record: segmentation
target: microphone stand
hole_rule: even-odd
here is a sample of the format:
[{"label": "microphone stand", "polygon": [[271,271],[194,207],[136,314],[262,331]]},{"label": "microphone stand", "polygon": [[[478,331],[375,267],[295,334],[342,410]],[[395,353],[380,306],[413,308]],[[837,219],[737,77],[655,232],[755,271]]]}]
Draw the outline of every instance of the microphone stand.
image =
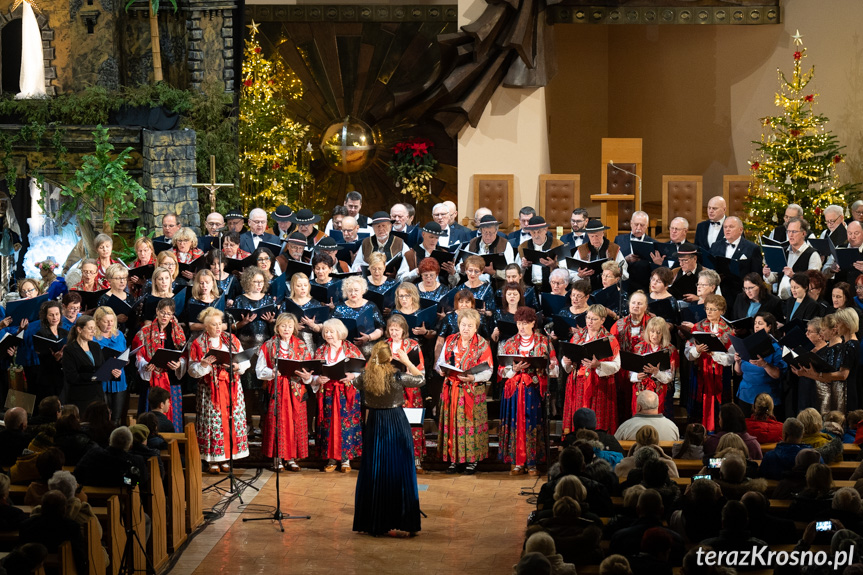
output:
[{"label": "microphone stand", "polygon": [[[233,324],[233,317],[229,314],[225,314],[227,322],[229,335],[228,342],[229,363],[228,366],[229,378],[228,382],[229,392],[229,416],[230,428],[228,436],[229,442],[228,460],[229,466],[229,471],[226,477],[212,484],[203,491],[216,490],[222,493],[236,494],[241,504],[244,503],[242,499],[242,491],[247,487],[259,492],[259,488],[255,486],[250,482],[235,477],[233,464],[234,460],[233,451],[234,444],[233,437],[236,422],[234,417],[233,384],[233,357],[234,357],[232,328]],[[226,481],[230,481],[228,490],[218,486]],[[213,377],[215,378],[215,367],[213,367]],[[238,390],[242,386],[238,382]]]},{"label": "microphone stand", "polygon": [[636,173],[627,170],[618,166],[611,160],[609,160],[608,164],[620,171],[629,175],[636,177],[638,181],[638,200],[636,210],[641,211],[642,191],[642,180],[641,176]]},{"label": "microphone stand", "polygon": [[[279,453],[280,425],[280,406],[278,362],[278,356],[274,360],[274,365],[275,377],[273,381],[274,391],[274,398],[273,412],[275,428],[274,443],[274,451],[279,464],[275,465],[276,483],[276,507],[274,513],[269,517],[243,518],[243,522],[254,521],[278,521],[281,533],[285,532],[283,524],[283,520],[299,519],[311,519],[311,515],[300,516],[286,515],[281,512],[280,489],[280,477],[281,457]],[[291,384],[289,378],[287,383],[289,390]]]}]

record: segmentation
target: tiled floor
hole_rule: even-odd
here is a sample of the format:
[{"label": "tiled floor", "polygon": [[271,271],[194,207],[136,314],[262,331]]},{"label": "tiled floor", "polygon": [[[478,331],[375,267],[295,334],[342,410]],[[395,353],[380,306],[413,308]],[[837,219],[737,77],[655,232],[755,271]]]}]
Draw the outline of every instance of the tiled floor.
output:
[{"label": "tiled floor", "polygon": [[[241,514],[235,501],[228,513],[195,538],[172,571],[172,575],[253,574],[311,573],[325,575],[420,573],[424,575],[449,574],[509,574],[520,553],[526,518],[532,507],[518,491],[532,486],[534,481],[525,477],[512,478],[504,473],[483,473],[473,476],[452,476],[436,473],[419,476],[419,484],[429,486],[420,493],[421,506],[429,518],[423,519],[421,535],[413,539],[376,538],[352,532],[354,489],[358,472],[346,476],[306,470],[299,474],[281,474],[282,512],[313,515],[311,520],[300,519],[285,522],[285,533],[280,533],[277,526],[268,521],[243,523],[240,517],[257,517],[263,514],[247,511]],[[244,500],[256,508],[275,504],[275,476],[265,471],[255,485],[263,485],[259,494],[246,490]],[[205,509],[217,501],[216,496],[205,494]]]}]

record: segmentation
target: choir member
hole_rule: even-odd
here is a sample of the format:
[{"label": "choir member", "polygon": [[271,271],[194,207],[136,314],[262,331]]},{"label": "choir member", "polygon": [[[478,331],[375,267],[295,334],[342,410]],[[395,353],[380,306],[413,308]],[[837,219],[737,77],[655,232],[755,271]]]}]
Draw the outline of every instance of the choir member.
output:
[{"label": "choir member", "polygon": [[[535,290],[533,286],[527,286],[523,280],[524,275],[521,266],[515,263],[506,266],[504,273],[505,283],[515,283],[519,284],[524,295],[525,305],[534,309],[539,309],[539,304]],[[563,294],[558,293],[558,295],[564,295],[569,282],[569,275],[567,272],[567,279]],[[499,289],[497,295],[499,300],[501,295]],[[554,275],[554,270],[551,275]]]},{"label": "choir member", "polygon": [[[125,336],[118,328],[119,318],[111,307],[99,307],[95,312],[93,317],[97,328],[94,341],[100,345],[103,350],[112,349],[118,356],[127,350],[127,342]],[[101,382],[105,393],[105,400],[111,410],[113,423],[119,426],[125,412],[126,402],[128,395],[125,370],[120,370],[119,379]]]},{"label": "choir member", "polygon": [[737,296],[733,306],[731,317],[737,319],[754,316],[759,313],[769,313],[780,322],[784,322],[784,316],[782,312],[782,301],[770,292],[770,288],[763,280],[760,273],[750,273],[743,277],[743,292]]},{"label": "choir member", "polygon": [[[127,291],[128,277],[128,269],[123,263],[111,264],[104,272],[104,276],[109,286],[109,290],[98,299],[97,307],[101,307],[107,305],[112,296],[126,303],[131,307],[134,303],[129,295]],[[120,331],[125,331],[125,325],[129,318],[126,314],[121,314],[116,317]]]},{"label": "choir member", "polygon": [[[432,254],[438,247],[439,238],[442,234],[440,225],[436,222],[432,221],[427,223],[421,230],[421,242],[404,254],[407,262],[407,266],[410,271],[400,277],[404,281],[414,281],[421,273],[418,268],[425,259],[430,258]],[[457,282],[459,277],[455,274],[451,274],[452,281]]]},{"label": "choir member", "polygon": [[793,274],[789,282],[790,292],[790,297],[784,301],[784,314],[787,324],[798,319],[805,322],[815,317],[823,315],[823,308],[808,295],[809,278],[805,273],[799,272]]},{"label": "choir member", "polygon": [[499,458],[511,464],[510,475],[519,475],[525,472],[533,476],[538,475],[537,465],[545,460],[545,433],[542,414],[542,400],[547,395],[549,377],[557,377],[559,371],[555,352],[547,337],[536,331],[537,314],[532,308],[521,306],[515,311],[515,320],[518,330],[517,335],[504,342],[500,347],[499,354],[546,358],[549,362],[546,368],[537,369],[524,360],[508,365],[501,365],[498,369],[500,378],[505,380],[501,402],[500,448]]},{"label": "choir member", "polygon": [[[81,311],[82,299],[78,293],[71,291],[63,296],[61,300],[63,316],[61,320],[61,325],[63,329],[69,331],[79,316]],[[0,327],[6,327],[13,319],[9,317],[0,322]]]},{"label": "choir member", "polygon": [[[68,334],[68,342],[63,354],[62,362],[65,385],[62,394],[64,403],[76,405],[82,413],[93,402],[104,400],[104,392],[101,382],[95,381],[94,375],[104,362],[101,347],[93,341],[97,328],[93,317],[85,315],[78,318]],[[120,370],[116,369],[111,372],[114,377],[120,377]]]},{"label": "choir member", "polygon": [[[780,378],[786,371],[788,367],[782,357],[781,347],[774,340],[772,352],[746,361],[742,360],[737,352],[734,358],[734,367],[735,373],[742,376],[738,389],[737,396],[739,400],[738,404],[746,417],[750,416],[756,398],[762,393],[768,393],[773,400],[774,405],[780,405],[782,401],[782,393],[780,387]],[[764,331],[769,334],[775,333],[777,328],[776,318],[768,312],[758,312],[754,319],[754,332]]]},{"label": "choir member", "polygon": [[[190,297],[187,302],[187,310],[191,309],[188,304],[196,304],[210,307],[219,299],[220,294],[215,277],[211,271],[207,269],[201,269],[195,274],[191,291]],[[192,339],[193,339],[205,329],[202,323],[196,321],[197,317],[188,317],[188,323]]]},{"label": "choir member", "polygon": [[161,267],[168,270],[171,274],[172,284],[172,289],[176,286],[186,286],[188,284],[184,278],[179,277],[179,265],[176,254],[171,250],[167,250],[158,254],[156,261],[157,267]]},{"label": "choir member", "polygon": [[609,316],[615,321],[619,319],[624,307],[624,302],[628,301],[628,295],[621,284],[622,276],[622,270],[616,262],[610,261],[602,263],[601,281],[602,285],[600,289],[594,291],[594,296],[603,289],[607,289],[614,286],[617,294],[617,304],[612,308],[607,307]]},{"label": "choir member", "polygon": [[723,234],[723,227],[727,205],[725,199],[721,196],[714,196],[708,201],[707,210],[708,220],[697,223],[694,243],[697,247],[709,251],[711,247]]},{"label": "choir member", "polygon": [[[63,349],[52,352],[47,350],[43,353],[38,353],[40,369],[38,380],[32,382],[34,392],[37,397],[37,402],[46,397],[55,395],[59,396],[63,386],[63,378],[62,365]],[[68,330],[62,326],[63,317],[61,303],[54,301],[49,301],[42,304],[38,329],[35,335],[54,341],[67,340]]]},{"label": "choir member", "polygon": [[268,403],[263,427],[262,448],[265,456],[273,458],[274,468],[281,470],[286,467],[293,472],[299,472],[300,468],[295,459],[308,458],[308,426],[306,404],[309,397],[301,379],[311,380],[311,373],[304,369],[297,371],[294,377],[289,378],[279,373],[278,359],[301,361],[312,359],[312,354],[303,341],[296,336],[299,325],[297,318],[293,314],[283,313],[276,319],[275,336],[261,347],[256,366],[257,377],[264,382]]},{"label": "choir member", "polygon": [[548,237],[548,225],[542,216],[531,216],[527,226],[522,226],[522,230],[530,233],[531,239],[520,244],[518,250],[516,261],[524,270],[525,282],[534,286],[539,286],[539,290],[547,290],[549,286],[548,279],[550,274],[553,269],[565,267],[565,260],[561,258],[545,258],[538,262],[532,262],[526,259],[524,249],[531,249],[541,251],[548,251],[559,247],[563,245],[561,241],[553,237]]},{"label": "choir member", "polygon": [[[627,263],[618,245],[610,242],[605,236],[605,230],[611,229],[604,225],[600,220],[589,220],[585,228],[589,240],[577,248],[574,257],[583,261],[595,261],[605,259],[619,264],[624,281],[628,279]],[[593,290],[598,289],[601,284],[600,276],[593,269],[585,268],[578,268],[577,274],[580,279],[588,279],[591,283]]]},{"label": "choir member", "polygon": [[[335,471],[340,461],[340,472],[350,473],[351,469],[350,460],[362,455],[362,438],[359,396],[353,382],[358,376],[360,372],[348,372],[342,380],[332,380],[322,375],[304,379],[304,383],[313,384],[313,390],[317,391],[319,422],[316,443],[320,451],[320,456],[328,459],[324,471],[328,473]],[[324,343],[315,350],[314,358],[323,360],[328,365],[350,358],[363,359],[363,355],[355,345],[347,341],[348,331],[339,319],[331,319],[324,322],[322,329]]]},{"label": "choir member", "polygon": [[[323,305],[315,299],[310,296],[310,283],[306,274],[300,272],[292,275],[290,285],[290,300],[303,310],[314,307],[318,307]],[[321,333],[322,328],[322,324],[316,323],[314,318],[304,316],[299,319],[300,323],[295,329],[295,336],[301,339],[310,353],[314,353],[317,347],[317,339],[315,335]]]},{"label": "choir member", "polygon": [[[458,333],[448,336],[436,364],[438,372],[445,376],[440,405],[440,432],[438,444],[442,460],[450,463],[446,473],[455,473],[461,469],[467,474],[475,474],[477,463],[488,455],[488,428],[485,383],[489,381],[492,374],[492,353],[487,341],[477,333],[480,323],[479,313],[473,309],[463,309],[458,312]],[[488,368],[473,374],[465,374],[449,371],[444,375],[443,364],[453,366],[463,373],[483,363]]]},{"label": "choir member", "polygon": [[[408,337],[409,333],[407,323],[401,315],[395,314],[387,321],[387,342],[390,346],[392,357],[397,358],[402,357],[402,353],[407,354],[415,350],[420,351],[419,343],[414,339]],[[424,473],[421,463],[426,453],[425,436],[423,426],[412,427],[413,451],[416,473],[420,474]],[[414,408],[423,408],[423,394],[419,387],[404,387],[403,407]],[[419,352],[419,360],[415,365],[419,373],[425,374],[425,366],[423,354]]]},{"label": "choir member", "polygon": [[[134,249],[136,254],[136,258],[130,267],[132,269],[148,265],[155,265],[154,247],[151,239],[145,236],[141,236],[134,242]],[[129,279],[130,291],[133,297],[139,297],[148,278],[136,276],[131,276]]]},{"label": "choir member", "polygon": [[[611,338],[612,355],[604,358],[583,359],[579,365],[574,365],[568,356],[561,357],[561,363],[565,372],[570,374],[567,380],[563,419],[563,436],[573,431],[573,418],[577,410],[583,407],[591,409],[596,413],[597,421],[596,428],[605,430],[613,434],[617,427],[617,400],[615,386],[615,374],[620,370],[620,346],[615,338]],[[583,344],[611,336],[603,325],[607,312],[604,306],[594,305],[589,308],[585,318],[587,327],[578,330],[572,339],[572,343]]]},{"label": "choir member", "polygon": [[[633,352],[636,344],[643,339],[643,333],[648,321],[655,316],[648,312],[648,300],[643,291],[637,291],[630,295],[628,306],[629,313],[617,321],[612,327],[610,333],[616,340],[621,351]],[[616,395],[616,404],[619,410],[618,421],[623,421],[630,418],[634,413],[631,409],[632,400],[631,395],[632,388],[625,374],[618,375],[618,387]]]},{"label": "choir member", "polygon": [[461,287],[467,289],[473,293],[475,300],[483,302],[484,308],[481,312],[486,322],[492,317],[495,309],[494,294],[494,289],[490,283],[481,280],[482,272],[485,266],[483,258],[476,256],[469,256],[465,262],[465,271],[467,279]]},{"label": "choir member", "polygon": [[227,258],[243,260],[251,255],[249,252],[240,248],[241,237],[239,232],[231,231],[222,236],[222,250]]},{"label": "choir member", "polygon": [[[386,256],[380,252],[372,252],[368,258],[368,266],[367,289],[378,293],[383,294],[391,290],[398,283],[396,280],[388,278],[385,274],[386,262]],[[388,316],[391,311],[389,308],[379,310],[384,316]]]},{"label": "choir member", "polygon": [[111,257],[113,250],[113,241],[110,235],[104,234],[98,234],[94,240],[94,244],[97,252],[96,260],[97,264],[97,275],[100,280],[104,278],[107,268],[113,264],[121,263],[120,261]]},{"label": "choir member", "polygon": [[657,393],[659,404],[657,413],[662,414],[666,411],[666,401],[668,388],[673,382],[674,374],[679,365],[679,356],[677,351],[671,343],[671,335],[668,323],[662,317],[653,317],[646,324],[641,340],[636,343],[632,351],[642,356],[660,351],[668,351],[670,355],[670,368],[666,370],[660,370],[658,365],[646,365],[641,373],[629,372],[630,381],[632,386],[632,401],[631,408],[634,415],[637,411],[637,397],[640,392],[647,390]]},{"label": "choir member", "polygon": [[449,292],[449,287],[440,283],[439,278],[441,268],[438,262],[433,258],[426,258],[422,260],[417,268],[421,281],[417,285],[421,298],[432,300],[438,302]]},{"label": "choir member", "polygon": [[183,349],[186,344],[186,337],[175,316],[175,303],[173,299],[165,298],[157,303],[155,320],[140,331],[133,340],[132,348],[140,348],[136,356],[136,366],[142,381],[147,382],[149,387],[159,387],[169,392],[171,399],[171,408],[166,414],[173,424],[175,429],[183,429],[183,407],[181,386],[179,382],[186,370],[186,362],[184,357],[166,364],[170,371],[165,371],[150,363],[153,356],[159,349]]},{"label": "choir member", "polygon": [[[196,260],[200,257],[204,255],[202,250],[197,247],[197,237],[195,233],[191,228],[183,227],[178,230],[174,235],[172,239],[173,249],[179,263],[188,264]],[[190,281],[194,278],[194,272],[187,270],[182,272],[182,276],[185,280]]]},{"label": "choir member", "polygon": [[344,302],[336,306],[332,316],[337,319],[345,318],[356,319],[365,312],[371,311],[374,328],[370,333],[361,333],[353,342],[363,350],[363,355],[370,353],[372,345],[384,335],[384,322],[379,310],[374,304],[364,298],[363,294],[368,290],[366,280],[357,276],[351,276],[342,281],[342,294]]},{"label": "choir member", "polygon": [[80,282],[75,285],[71,290],[91,292],[102,290],[108,288],[107,282],[103,278],[99,276],[98,267],[98,262],[94,259],[88,258],[83,260],[80,266],[81,276]]},{"label": "choir member", "polygon": [[226,301],[225,302],[226,307],[232,307],[235,299],[241,292],[241,287],[239,282],[235,276],[225,271],[225,259],[227,256],[216,247],[207,253],[206,258],[206,262],[210,271],[216,279],[219,292],[225,294]]},{"label": "choir member", "polygon": [[[189,355],[190,359],[189,372],[190,376],[198,379],[198,387],[196,409],[196,431],[202,459],[209,464],[208,473],[230,472],[231,466],[227,461],[249,456],[245,401],[240,376],[249,368],[249,362],[234,363],[230,366],[220,363],[215,356],[208,355],[211,349],[239,353],[244,350],[237,337],[223,330],[224,313],[214,308],[205,308],[196,319],[204,326],[204,332],[192,342]],[[172,399],[172,410],[177,411],[176,405]]]},{"label": "choir member", "polygon": [[[513,263],[514,255],[512,246],[506,239],[498,234],[500,223],[494,216],[489,214],[482,217],[479,223],[479,236],[474,238],[469,242],[467,250],[472,253],[481,255],[492,254],[503,254],[507,264]],[[494,276],[505,280],[504,269],[496,270],[492,265],[484,266],[482,280],[490,282]]]},{"label": "choir member", "polygon": [[790,282],[793,275],[805,273],[807,269],[820,270],[822,264],[820,255],[807,241],[810,228],[806,219],[794,217],[790,219],[785,226],[789,244],[786,249],[787,266],[779,273],[772,272],[769,267],[765,265],[762,270],[765,281],[770,284],[778,284],[778,296],[785,301],[792,297]]},{"label": "choir member", "polygon": [[690,420],[696,420],[700,416],[702,425],[710,432],[716,428],[715,416],[717,407],[721,400],[723,388],[726,381],[730,382],[730,375],[725,368],[732,366],[735,352],[730,340],[731,329],[721,316],[726,312],[726,303],[724,298],[716,294],[709,294],[704,299],[706,319],[694,325],[692,332],[704,332],[711,333],[718,337],[727,350],[723,352],[709,352],[707,344],[696,344],[694,339],[688,340],[685,346],[686,359],[696,364],[692,376],[689,412]]},{"label": "choir member", "polygon": [[491,335],[491,340],[495,342],[500,342],[500,331],[497,322],[504,321],[515,323],[515,314],[518,309],[525,305],[524,298],[521,287],[515,283],[506,283],[501,291],[501,301],[500,306],[495,310],[494,323],[495,327]]}]

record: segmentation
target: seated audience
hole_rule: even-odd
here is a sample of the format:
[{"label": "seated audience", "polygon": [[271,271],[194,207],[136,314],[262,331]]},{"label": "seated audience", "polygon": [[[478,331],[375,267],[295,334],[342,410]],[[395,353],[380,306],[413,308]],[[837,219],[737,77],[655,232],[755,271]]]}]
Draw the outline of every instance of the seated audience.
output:
[{"label": "seated audience", "polygon": [[823,463],[823,460],[818,452],[811,448],[804,448],[797,452],[793,467],[789,470],[785,471],[771,495],[773,499],[791,499],[806,488],[806,473],[811,465],[818,463]]},{"label": "seated audience", "polygon": [[80,527],[75,521],[66,517],[67,499],[61,491],[51,490],[42,499],[40,515],[32,516],[21,523],[19,529],[19,542],[24,543],[40,543],[46,546],[49,553],[57,553],[60,544],[66,541],[70,542],[77,573],[87,573],[88,559],[85,543]]},{"label": "seated audience", "polygon": [[9,476],[0,473],[0,532],[8,532],[18,530],[20,525],[27,517],[25,512],[12,504],[9,498],[9,494],[11,483]]},{"label": "seated audience", "polygon": [[565,563],[562,556],[557,553],[554,540],[547,532],[537,532],[528,537],[525,546],[525,553],[541,553],[551,563],[551,575],[577,575],[575,565],[571,563]]},{"label": "seated audience", "polygon": [[85,410],[82,422],[82,428],[87,435],[98,445],[104,447],[108,447],[109,438],[115,427],[111,417],[110,409],[105,401],[96,401],[89,404]]},{"label": "seated audience", "polygon": [[693,459],[702,460],[704,456],[703,445],[706,433],[706,430],[702,424],[698,423],[689,423],[686,428],[684,435],[684,441],[678,444],[672,445],[672,459]]},{"label": "seated audience", "polygon": [[648,390],[643,390],[638,395],[636,402],[637,412],[628,420],[622,423],[613,436],[619,440],[634,440],[637,432],[644,426],[649,425],[658,431],[659,441],[675,441],[679,439],[679,431],[676,424],[659,412],[659,397],[655,392]]},{"label": "seated audience", "polygon": [[0,467],[7,469],[11,467],[30,442],[31,437],[27,432],[27,413],[23,408],[17,407],[13,407],[6,411],[3,420],[4,426],[0,433]]},{"label": "seated audience", "polygon": [[138,424],[144,425],[148,428],[149,432],[147,440],[147,447],[160,451],[168,449],[168,443],[159,433],[158,429],[159,421],[156,414],[153,412],[148,412],[140,415],[137,419]]},{"label": "seated audience", "polygon": [[[66,499],[65,517],[74,521],[80,526],[82,538],[87,536],[87,525],[91,517],[95,517],[94,512],[87,501],[82,501],[75,495],[78,490],[78,485],[76,479],[70,472],[59,470],[49,479],[48,484],[52,491],[56,490],[63,494]],[[42,507],[38,505],[32,509],[31,518],[42,514]],[[102,528],[100,523],[96,521],[97,536],[100,540],[102,536]],[[106,565],[109,557],[105,552]]]},{"label": "seated audience", "polygon": [[707,539],[701,542],[717,551],[751,551],[753,547],[766,546],[765,541],[752,537],[749,527],[749,517],[745,506],[739,501],[728,501],[722,509],[722,529],[717,537]]},{"label": "seated audience", "polygon": [[673,540],[668,531],[660,527],[652,527],[644,533],[640,547],[640,552],[631,558],[631,565],[633,572],[642,575],[672,575],[673,571],[669,559],[672,550]]},{"label": "seated audience", "polygon": [[[585,407],[577,409],[573,417],[572,428],[571,433],[567,435],[567,438],[572,437],[571,442],[575,440],[576,432],[580,429],[588,429],[596,432],[600,440],[607,450],[616,451],[620,453],[624,452],[617,439],[606,431],[596,429],[597,421],[595,412],[591,409]],[[564,445],[569,445],[565,439]]]},{"label": "seated audience", "polygon": [[809,521],[829,518],[835,491],[833,481],[831,469],[825,464],[818,463],[810,466],[806,473],[806,488],[796,495],[789,507],[789,516],[798,521]]},{"label": "seated audience", "polygon": [[696,543],[708,538],[718,536],[721,526],[721,510],[726,502],[717,483],[709,479],[698,479],[687,487],[680,501],[680,509],[672,513],[669,524],[675,531],[683,535],[687,543]]},{"label": "seated audience", "polygon": [[803,425],[804,429],[803,436],[801,442],[809,445],[818,451],[826,463],[830,463],[842,461],[844,448],[842,444],[842,439],[837,437],[833,437],[821,431],[823,424],[821,415],[816,409],[809,407],[798,413],[797,418]]},{"label": "seated audience", "polygon": [[783,424],[783,435],[782,442],[778,443],[773,450],[766,452],[760,467],[761,476],[767,479],[782,479],[784,474],[794,467],[797,454],[802,450],[812,446],[801,442],[805,428],[797,418],[788,418]]},{"label": "seated audience", "polygon": [[623,506],[619,513],[610,519],[603,529],[603,539],[610,539],[613,534],[622,529],[631,526],[637,518],[636,509],[638,498],[647,488],[642,484],[638,484],[627,488],[623,491]]},{"label": "seated audience", "polygon": [[675,565],[680,565],[684,551],[683,539],[675,532],[662,526],[664,511],[661,495],[655,490],[647,489],[639,498],[637,506],[638,518],[631,527],[618,531],[611,539],[609,549],[611,553],[620,554],[629,559],[636,554],[641,547],[641,542],[645,532],[652,527],[658,527],[664,529],[672,539],[672,550],[670,554],[670,564]]},{"label": "seated audience", "polygon": [[609,517],[613,512],[613,507],[610,495],[606,487],[602,484],[588,477],[584,473],[585,466],[583,453],[575,447],[567,447],[562,451],[557,464],[549,470],[549,481],[542,486],[537,500],[537,510],[552,507],[554,503],[553,496],[557,481],[562,477],[569,475],[578,476],[587,491],[587,501],[590,511],[601,517]]},{"label": "seated audience", "polygon": [[863,409],[860,409],[851,411],[847,414],[845,426],[845,433],[843,437],[843,443],[851,444],[855,443],[855,440],[860,423],[863,419]]},{"label": "seated audience", "polygon": [[749,450],[748,457],[754,460],[761,460],[763,455],[757,439],[747,432],[746,420],[740,407],[732,403],[727,403],[720,407],[718,419],[717,432],[705,439],[704,448],[704,453],[706,457],[710,457],[716,452],[719,441],[725,433],[734,433],[740,436],[746,444]]},{"label": "seated audience", "polygon": [[35,428],[42,425],[55,423],[60,415],[62,405],[58,396],[54,395],[43,398],[39,403],[35,413],[29,422],[28,427]]},{"label": "seated audience", "polygon": [[63,452],[55,447],[51,447],[42,452],[37,455],[35,465],[39,474],[39,478],[31,482],[25,494],[24,504],[32,506],[39,505],[45,493],[50,490],[49,481],[56,471],[60,471],[65,464],[65,458]]},{"label": "seated audience", "polygon": [[35,573],[44,572],[44,563],[48,555],[48,551],[44,545],[37,543],[27,543],[17,547],[2,560],[2,566],[8,575],[28,575]]},{"label": "seated audience", "polygon": [[513,568],[513,575],[551,575],[551,564],[547,558],[541,553],[535,552],[526,553],[522,556],[517,564]]},{"label": "seated audience", "polygon": [[79,419],[77,406],[69,405],[72,409],[67,412],[62,414],[55,425],[54,445],[64,453],[66,464],[71,466],[75,466],[84,454],[90,449],[97,445],[89,435],[83,431],[81,423]]},{"label": "seated audience", "polygon": [[746,419],[746,426],[748,431],[760,444],[769,443],[777,443],[782,441],[782,422],[777,421],[773,414],[774,404],[772,397],[767,393],[761,393],[755,399],[750,417]]},{"label": "seated audience", "polygon": [[752,491],[745,494],[740,500],[747,509],[749,520],[749,526],[752,536],[765,541],[771,545],[786,544],[797,539],[797,531],[793,521],[769,513],[770,507],[770,500],[766,494]]},{"label": "seated audience", "polygon": [[148,394],[148,404],[152,413],[156,416],[158,423],[158,431],[161,433],[167,433],[182,432],[182,430],[176,430],[172,422],[166,415],[171,409],[171,404],[170,393],[166,390],[159,387],[150,387]]},{"label": "seated audience", "polygon": [[738,453],[729,453],[722,458],[719,476],[713,480],[718,484],[724,497],[730,501],[739,501],[744,494],[751,491],[765,493],[767,489],[767,480],[759,478],[754,479],[747,477],[746,461],[743,455]]},{"label": "seated audience", "polygon": [[80,484],[107,487],[117,487],[125,484],[124,477],[132,475],[140,477],[140,482],[144,491],[149,487],[149,476],[147,467],[143,459],[139,456],[128,453],[133,444],[132,435],[128,427],[119,427],[112,432],[109,439],[109,444],[107,448],[97,447],[87,452],[76,467],[74,474]]},{"label": "seated audience", "polygon": [[615,554],[609,556],[602,561],[599,571],[600,575],[632,575],[633,573],[628,560],[622,555]]},{"label": "seated audience", "polygon": [[526,534],[528,537],[537,532],[545,532],[551,535],[565,562],[577,565],[587,565],[599,563],[603,555],[600,545],[602,534],[601,528],[596,522],[588,520],[582,517],[582,506],[574,499],[564,495],[553,505],[553,516],[542,520],[538,524],[528,527]]},{"label": "seated audience", "polygon": [[164,479],[165,475],[164,465],[161,459],[160,450],[149,447],[147,444],[149,433],[149,428],[145,425],[139,423],[128,428],[132,434],[133,440],[132,446],[129,451],[129,453],[140,457],[146,463],[151,457],[155,457],[158,463],[160,475],[160,479]]},{"label": "seated audience", "polygon": [[840,520],[845,528],[860,533],[863,529],[863,506],[861,506],[861,496],[854,488],[848,487],[838,488],[833,496],[832,509],[830,513],[830,517]]}]

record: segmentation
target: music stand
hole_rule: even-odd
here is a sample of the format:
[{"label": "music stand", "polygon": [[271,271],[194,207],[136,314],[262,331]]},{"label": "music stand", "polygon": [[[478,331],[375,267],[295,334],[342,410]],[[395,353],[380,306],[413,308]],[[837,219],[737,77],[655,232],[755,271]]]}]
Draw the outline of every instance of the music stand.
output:
[{"label": "music stand", "polygon": [[[280,403],[279,387],[278,380],[279,376],[278,367],[278,358],[275,358],[274,365],[274,369],[275,377],[273,381],[274,391],[274,404],[273,408],[275,428],[274,444],[274,448],[279,464],[275,465],[276,483],[276,507],[274,512],[271,517],[243,518],[243,522],[254,521],[263,521],[265,520],[278,521],[281,533],[285,531],[282,521],[296,519],[311,519],[311,515],[300,516],[286,515],[281,512],[280,489],[280,475],[281,459],[279,451],[280,423],[279,425]],[[288,385],[290,388],[290,380],[288,380]]]}]

